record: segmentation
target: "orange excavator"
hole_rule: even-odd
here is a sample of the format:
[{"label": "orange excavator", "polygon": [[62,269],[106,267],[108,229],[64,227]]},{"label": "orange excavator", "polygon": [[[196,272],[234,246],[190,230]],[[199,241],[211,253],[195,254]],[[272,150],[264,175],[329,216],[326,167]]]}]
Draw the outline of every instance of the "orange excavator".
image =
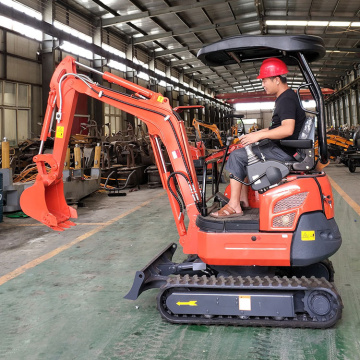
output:
[{"label": "orange excavator", "polygon": [[195,119],[193,119],[192,125],[193,125],[195,129],[199,140],[201,141],[202,139],[201,131],[199,126],[210,129],[216,136],[220,145],[221,148],[225,147],[224,146],[221,136],[220,130],[218,128],[216,124],[209,124],[202,122],[199,121]]},{"label": "orange excavator", "polygon": [[[189,256],[180,264],[172,261],[177,245],[172,242],[141,270],[137,272],[131,289],[125,298],[135,300],[143,291],[158,287],[157,305],[161,316],[171,323],[324,328],[334,325],[341,316],[343,304],[334,284],[334,270],[328,258],[338,250],[342,240],[334,218],[334,202],[331,186],[325,172],[316,170],[314,156],[314,120],[309,117],[298,140],[284,140],[284,145],[296,148],[298,156],[293,162],[284,163],[256,158],[250,145],[246,147],[249,159],[247,184],[258,193],[257,207],[245,211],[245,215],[239,218],[217,219],[208,216],[205,187],[200,190],[190,152],[184,123],[163,96],[107,72],[102,73],[76,62],[72,57],[66,57],[58,66],[51,79],[49,99],[41,137],[43,143],[50,134],[52,121],[56,123],[53,154],[38,153],[34,158],[39,173],[33,186],[23,191],[20,204],[25,213],[57,231],[72,225],[69,219],[77,216],[76,211],[66,204],[63,193],[62,172],[78,95],[85,94],[134,115],[146,123],[163,186],[168,195],[183,252]],[[221,66],[251,61],[255,62],[270,57],[279,57],[290,66],[297,65],[300,69],[316,103],[316,114],[319,149],[319,162],[327,163],[327,154],[323,96],[308,63],[325,55],[325,48],[322,38],[307,35],[287,36],[237,36],[206,46],[200,50],[198,57],[209,66]],[[105,80],[132,91],[132,96],[95,83],[87,76],[77,73],[77,65],[100,74]],[[159,141],[167,148],[173,172],[166,168]],[[50,172],[46,171],[45,164],[50,165]],[[188,218],[187,227],[184,220],[185,213]]]},{"label": "orange excavator", "polygon": [[[353,141],[347,139],[341,136],[333,134],[328,134],[325,136],[327,137],[327,141],[329,156],[330,159],[335,160],[341,156],[342,152],[347,150],[349,147],[353,145]],[[315,142],[315,157],[319,156],[318,155],[318,142]]]}]

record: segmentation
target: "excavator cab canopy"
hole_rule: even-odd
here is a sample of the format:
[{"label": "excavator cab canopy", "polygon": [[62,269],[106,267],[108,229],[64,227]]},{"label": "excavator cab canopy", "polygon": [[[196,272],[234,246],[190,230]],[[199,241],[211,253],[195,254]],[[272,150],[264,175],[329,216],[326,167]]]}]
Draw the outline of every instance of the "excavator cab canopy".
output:
[{"label": "excavator cab canopy", "polygon": [[309,63],[317,60],[325,56],[325,46],[321,37],[305,35],[287,36],[260,36],[246,35],[244,36],[236,36],[227,38],[204,47],[198,51],[197,57],[206,65],[211,66],[224,66],[244,62],[262,60],[272,57],[280,58],[288,65],[297,65],[296,57],[297,53],[301,52]]},{"label": "excavator cab canopy", "polygon": [[[279,58],[285,62],[288,66],[298,65],[304,78],[304,83],[299,86],[298,90],[304,87],[308,87],[316,103],[316,111],[304,110],[316,116],[319,148],[319,159],[321,163],[326,164],[327,160],[326,123],[325,119],[324,100],[321,90],[314,76],[308,63],[312,62],[321,58],[325,55],[326,50],[322,38],[310,35],[269,35],[241,35],[227,38],[206,46],[199,50],[197,57],[206,65],[214,67],[219,66],[225,66],[235,64],[241,64],[247,62],[260,62],[267,58],[274,57]],[[300,91],[298,91],[299,101],[300,99]]]}]

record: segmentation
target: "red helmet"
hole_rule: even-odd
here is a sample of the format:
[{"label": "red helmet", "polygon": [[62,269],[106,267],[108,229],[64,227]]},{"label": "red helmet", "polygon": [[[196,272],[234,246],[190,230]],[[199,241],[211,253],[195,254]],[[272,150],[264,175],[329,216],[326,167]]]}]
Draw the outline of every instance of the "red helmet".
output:
[{"label": "red helmet", "polygon": [[277,58],[269,58],[265,60],[264,60],[260,68],[260,72],[258,77],[257,78],[257,79],[261,79],[269,77],[278,76],[283,75],[288,73],[288,70],[286,64],[281,60]]}]

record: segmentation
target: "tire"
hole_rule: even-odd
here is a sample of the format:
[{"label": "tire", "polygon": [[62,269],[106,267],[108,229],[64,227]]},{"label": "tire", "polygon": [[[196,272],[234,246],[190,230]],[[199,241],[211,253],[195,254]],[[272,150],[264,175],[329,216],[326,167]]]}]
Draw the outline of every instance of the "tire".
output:
[{"label": "tire", "polygon": [[348,163],[348,167],[350,172],[353,173],[356,171],[356,165],[354,160],[349,160]]}]

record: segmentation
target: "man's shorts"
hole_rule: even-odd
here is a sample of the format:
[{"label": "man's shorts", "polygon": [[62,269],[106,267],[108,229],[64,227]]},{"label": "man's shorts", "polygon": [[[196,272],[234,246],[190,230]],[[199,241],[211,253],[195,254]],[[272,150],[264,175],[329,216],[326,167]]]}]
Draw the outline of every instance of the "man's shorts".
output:
[{"label": "man's shorts", "polygon": [[[295,159],[284,151],[270,140],[264,145],[252,145],[252,149],[255,155],[261,160],[277,160],[281,162],[294,161]],[[232,152],[229,156],[228,160],[226,164],[226,170],[240,179],[244,180],[247,175],[246,168],[248,164],[248,159],[247,154],[245,148],[241,148]]]}]

